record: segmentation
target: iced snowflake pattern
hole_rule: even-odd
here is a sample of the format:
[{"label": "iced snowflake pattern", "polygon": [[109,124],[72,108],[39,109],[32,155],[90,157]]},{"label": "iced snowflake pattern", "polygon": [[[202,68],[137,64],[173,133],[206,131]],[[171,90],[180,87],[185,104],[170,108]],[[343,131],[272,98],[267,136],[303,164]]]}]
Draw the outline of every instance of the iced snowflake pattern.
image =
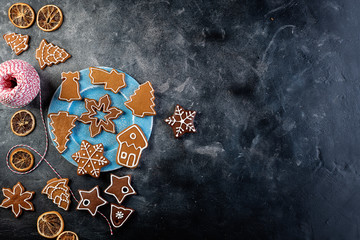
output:
[{"label": "iced snowflake pattern", "polygon": [[173,131],[176,138],[180,137],[184,134],[188,132],[196,132],[196,130],[193,122],[196,114],[196,111],[185,110],[184,108],[179,105],[177,105],[175,109],[175,111],[173,115],[166,119],[165,118],[165,122],[173,128]]},{"label": "iced snowflake pattern", "polygon": [[108,159],[103,156],[104,150],[103,144],[99,144],[93,145],[88,142],[84,139],[81,144],[80,150],[72,155],[73,160],[77,162],[78,164],[78,169],[77,171],[78,175],[82,175],[87,174],[91,175],[93,177],[97,178],[100,176],[100,172],[101,168],[109,164],[110,162]]},{"label": "iced snowflake pattern", "polygon": [[118,219],[122,219],[124,216],[123,212],[119,211],[117,211],[116,214],[116,218]]}]

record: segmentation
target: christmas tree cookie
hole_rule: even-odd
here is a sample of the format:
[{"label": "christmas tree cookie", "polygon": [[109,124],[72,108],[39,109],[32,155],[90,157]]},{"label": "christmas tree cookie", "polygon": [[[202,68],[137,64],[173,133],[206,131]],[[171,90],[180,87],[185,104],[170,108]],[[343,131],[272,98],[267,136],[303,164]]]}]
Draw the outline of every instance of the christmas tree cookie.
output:
[{"label": "christmas tree cookie", "polygon": [[4,35],[3,36],[3,37],[6,42],[11,48],[15,53],[16,55],[20,55],[23,52],[27,50],[29,46],[28,44],[29,40],[29,36],[27,35],[18,34],[14,33],[9,33]]},{"label": "christmas tree cookie", "polygon": [[50,126],[53,128],[52,132],[55,136],[54,141],[56,143],[56,147],[59,152],[59,153],[63,153],[67,148],[66,144],[69,140],[69,136],[72,134],[72,130],[75,126],[75,122],[78,118],[79,117],[75,115],[71,115],[67,112],[63,111],[59,111],[58,113],[52,113],[47,116],[51,119]]},{"label": "christmas tree cookie", "polygon": [[63,49],[51,43],[49,43],[44,39],[43,39],[40,44],[39,46],[36,50],[36,54],[35,56],[39,63],[40,68],[43,70],[46,66],[50,66],[65,62],[65,61],[71,57],[72,56]]},{"label": "christmas tree cookie", "polygon": [[156,115],[156,113],[154,109],[155,104],[154,101],[155,97],[154,96],[154,90],[150,82],[148,80],[147,82],[139,86],[140,87],[136,90],[135,90],[134,94],[130,96],[130,100],[129,100],[123,103],[127,108],[131,110],[133,115],[138,117],[151,116]]}]

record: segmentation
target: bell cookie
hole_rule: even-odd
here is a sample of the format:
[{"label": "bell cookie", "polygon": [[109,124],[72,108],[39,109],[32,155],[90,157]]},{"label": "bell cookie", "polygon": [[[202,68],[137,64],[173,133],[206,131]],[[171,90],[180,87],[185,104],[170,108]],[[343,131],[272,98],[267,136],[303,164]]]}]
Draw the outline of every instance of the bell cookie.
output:
[{"label": "bell cookie", "polygon": [[72,158],[78,165],[77,173],[79,176],[87,174],[97,179],[100,175],[101,168],[107,166],[110,162],[108,159],[103,156],[104,152],[104,148],[102,143],[93,145],[88,142],[89,141],[83,140],[81,143],[80,150],[72,155]]},{"label": "bell cookie", "polygon": [[29,191],[25,191],[25,189],[19,181],[12,189],[8,188],[2,188],[3,196],[4,194],[5,198],[2,202],[0,206],[0,207],[5,208],[12,208],[12,211],[16,218],[20,216],[22,212],[22,209],[29,211],[34,211],[34,207],[32,203],[30,201],[35,193],[36,192]]},{"label": "bell cookie", "polygon": [[[110,95],[106,94],[99,99],[99,101],[92,99],[85,98],[85,107],[87,111],[80,116],[79,121],[85,124],[90,124],[89,129],[91,138],[96,136],[96,135],[100,134],[102,130],[107,131],[105,132],[115,133],[115,125],[112,120],[117,119],[123,112],[123,111],[114,106],[110,107],[111,103]],[[106,114],[103,119],[100,119],[95,116],[99,110],[100,111]]]},{"label": "bell cookie", "polygon": [[195,133],[196,131],[194,124],[194,120],[196,113],[196,111],[185,110],[184,108],[179,105],[176,106],[176,107],[173,115],[164,120],[166,123],[172,127],[174,135],[177,138],[181,137],[183,134],[188,133]]},{"label": "bell cookie", "polygon": [[29,36],[27,35],[18,34],[14,33],[7,33],[9,34],[4,34],[3,37],[6,42],[11,48],[15,53],[16,55],[20,55],[22,52],[26,51],[29,47],[28,43],[29,41]]},{"label": "bell cookie", "polygon": [[99,187],[97,186],[88,191],[83,190],[79,190],[80,198],[81,198],[78,204],[76,209],[79,210],[87,210],[93,216],[95,216],[98,211],[98,208],[108,203],[107,201],[102,198],[99,194]]},{"label": "bell cookie", "polygon": [[154,101],[155,97],[154,94],[154,90],[150,82],[148,81],[143,84],[139,86],[137,90],[135,90],[134,94],[130,96],[130,100],[129,100],[123,103],[127,108],[131,110],[133,115],[138,117],[151,116],[156,115],[156,113],[154,109],[155,105]]},{"label": "bell cookie", "polygon": [[61,100],[69,102],[76,100],[81,100],[82,98],[80,94],[79,84],[80,76],[80,72],[75,71],[77,72],[62,72],[61,75],[62,82],[59,96],[59,100]]},{"label": "bell cookie", "polygon": [[136,168],[139,162],[139,160],[143,150],[148,146],[147,140],[141,128],[137,124],[133,124],[118,134],[116,138],[119,144],[117,151],[116,163],[120,165],[131,168]]},{"label": "bell cookie", "polygon": [[40,44],[38,48],[36,50],[35,58],[38,60],[40,68],[44,70],[46,66],[50,66],[65,62],[65,61],[71,57],[72,56],[63,49],[51,43],[49,43],[44,39],[43,39]]},{"label": "bell cookie", "polygon": [[104,89],[106,90],[110,90],[115,94],[119,92],[121,88],[122,88],[126,87],[125,76],[125,74],[123,73],[118,72],[117,70],[113,69],[109,72],[103,69],[92,67],[88,68],[90,69],[89,75],[92,84],[97,85],[105,84],[104,85]]},{"label": "bell cookie", "polygon": [[122,206],[118,206],[114,204],[111,204],[110,219],[111,222],[114,227],[117,228],[121,227],[127,220],[134,211],[134,209],[128,208]]},{"label": "bell cookie", "polygon": [[120,177],[113,174],[111,174],[111,184],[106,188],[104,192],[115,197],[119,204],[121,204],[125,197],[129,195],[132,195],[137,194],[131,185],[131,175]]},{"label": "bell cookie", "polygon": [[63,209],[67,211],[71,202],[70,197],[70,193],[69,191],[70,189],[68,185],[69,179],[67,178],[63,178],[59,179],[57,178],[53,178],[47,182],[47,185],[43,188],[41,193],[47,195],[49,199],[51,199],[58,207]]},{"label": "bell cookie", "polygon": [[69,136],[72,134],[72,129],[76,126],[75,122],[78,118],[79,117],[75,115],[71,115],[67,112],[63,111],[59,111],[58,113],[52,113],[47,116],[51,119],[50,126],[53,128],[52,133],[54,134],[55,138],[53,139],[56,144],[56,149],[60,152],[58,153],[63,153],[67,148],[66,144],[69,140]]}]

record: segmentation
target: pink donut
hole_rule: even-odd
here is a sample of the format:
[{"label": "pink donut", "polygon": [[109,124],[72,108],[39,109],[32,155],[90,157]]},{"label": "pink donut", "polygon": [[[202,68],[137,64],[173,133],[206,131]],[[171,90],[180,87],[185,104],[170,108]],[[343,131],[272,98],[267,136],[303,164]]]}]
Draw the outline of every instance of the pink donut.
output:
[{"label": "pink donut", "polygon": [[0,102],[5,105],[11,107],[15,108],[22,107],[28,104],[36,97],[39,92],[40,88],[40,79],[38,74],[34,67],[28,63],[22,60],[10,60],[0,64]]}]

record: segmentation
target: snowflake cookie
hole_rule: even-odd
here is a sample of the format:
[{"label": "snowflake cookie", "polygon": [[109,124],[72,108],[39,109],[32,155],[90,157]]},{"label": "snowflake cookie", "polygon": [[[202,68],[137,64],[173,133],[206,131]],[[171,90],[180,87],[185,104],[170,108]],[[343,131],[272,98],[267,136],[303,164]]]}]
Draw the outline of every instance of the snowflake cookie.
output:
[{"label": "snowflake cookie", "polygon": [[196,130],[194,126],[194,120],[196,113],[196,111],[185,110],[184,108],[179,105],[176,105],[175,111],[173,115],[166,119],[165,120],[166,123],[172,127],[175,137],[178,138],[182,136],[184,134],[188,132],[189,133],[193,132],[195,134]]},{"label": "snowflake cookie", "polygon": [[34,211],[34,207],[32,203],[30,201],[35,193],[36,192],[25,191],[25,189],[19,181],[12,189],[8,188],[3,188],[2,190],[3,194],[6,198],[1,203],[0,207],[7,208],[11,207],[14,214],[16,218],[20,216],[22,212],[22,209],[29,211]]},{"label": "snowflake cookie", "polygon": [[102,143],[93,145],[88,142],[89,141],[83,140],[80,147],[80,150],[72,155],[72,159],[77,162],[78,165],[77,174],[80,175],[88,174],[93,177],[97,178],[100,176],[100,172],[101,168],[107,166],[110,162],[108,159],[103,156],[104,152],[104,148]]}]

